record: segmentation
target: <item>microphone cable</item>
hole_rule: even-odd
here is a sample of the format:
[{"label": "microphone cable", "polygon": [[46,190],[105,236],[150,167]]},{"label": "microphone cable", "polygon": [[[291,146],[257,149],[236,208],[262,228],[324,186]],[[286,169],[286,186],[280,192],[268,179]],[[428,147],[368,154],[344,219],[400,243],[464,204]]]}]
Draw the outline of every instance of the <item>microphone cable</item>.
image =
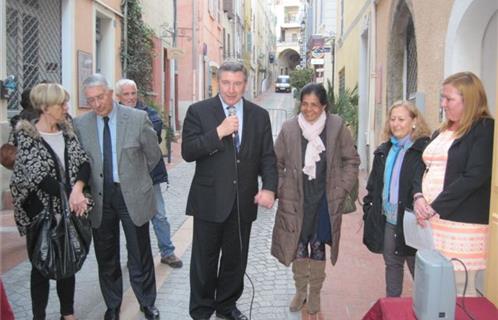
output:
[{"label": "microphone cable", "polygon": [[460,307],[462,309],[469,319],[474,320],[476,319],[470,313],[465,306],[465,295],[468,283],[468,272],[465,264],[464,263],[464,262],[457,258],[451,258],[450,261],[456,261],[460,263],[463,267],[465,272],[465,279],[463,292],[462,297],[462,302],[461,306],[457,301],[456,305]]},{"label": "microphone cable", "polygon": [[[244,252],[243,247],[243,243],[241,229],[241,224],[239,194],[239,184],[238,163],[239,159],[238,158],[238,153],[237,146],[233,143],[232,143],[234,151],[235,178],[236,180],[236,203],[237,219],[238,227],[239,243],[240,251],[241,257],[240,255],[241,269],[243,265],[243,256]],[[252,318],[252,314],[253,304],[255,296],[255,287],[253,282],[247,272],[247,266],[249,257],[247,253],[246,270],[245,269],[244,274],[250,282],[252,290],[252,294],[251,299],[249,311],[249,320],[253,319]],[[232,134],[232,140],[235,136],[235,133]],[[248,236],[250,237],[250,233]]]}]

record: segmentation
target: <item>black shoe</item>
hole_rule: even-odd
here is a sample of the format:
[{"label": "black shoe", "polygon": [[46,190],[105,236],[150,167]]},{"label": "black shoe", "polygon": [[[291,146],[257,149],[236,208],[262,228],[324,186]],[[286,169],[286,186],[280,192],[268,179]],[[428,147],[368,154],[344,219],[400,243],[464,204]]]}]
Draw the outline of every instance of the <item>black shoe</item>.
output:
[{"label": "black shoe", "polygon": [[174,254],[173,254],[169,256],[162,256],[161,259],[161,263],[166,264],[173,268],[181,268],[183,265],[183,263],[180,258],[179,258]]},{"label": "black shoe", "polygon": [[239,310],[235,307],[228,313],[220,313],[216,312],[216,317],[221,318],[219,319],[234,320],[248,320],[248,317],[247,317]]},{"label": "black shoe", "polygon": [[156,320],[160,318],[160,314],[158,309],[153,305],[151,306],[141,306],[140,309],[144,314],[146,319],[149,320]]},{"label": "black shoe", "polygon": [[119,320],[119,313],[120,313],[119,309],[107,309],[104,316],[104,320]]}]

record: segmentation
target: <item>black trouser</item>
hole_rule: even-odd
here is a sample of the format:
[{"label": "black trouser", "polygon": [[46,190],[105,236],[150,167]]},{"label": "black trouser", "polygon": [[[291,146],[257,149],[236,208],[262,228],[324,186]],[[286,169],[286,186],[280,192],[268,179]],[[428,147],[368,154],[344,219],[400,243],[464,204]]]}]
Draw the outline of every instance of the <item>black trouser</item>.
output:
[{"label": "black trouser", "polygon": [[[226,221],[219,223],[208,222],[194,217],[192,251],[190,271],[190,285],[191,289],[189,310],[192,318],[209,318],[214,311],[224,314],[229,312],[236,306],[236,302],[242,294],[244,285],[243,279],[247,263],[251,222],[240,223],[243,250],[240,247],[238,217],[235,205]],[[218,270],[218,262],[221,250],[220,266]]]},{"label": "black trouser", "polygon": [[120,220],[125,234],[128,256],[128,267],[131,286],[141,306],[153,306],[156,298],[156,291],[154,267],[149,235],[149,222],[139,227],[134,225],[127,210],[119,184],[115,184],[112,191],[105,191],[105,200],[103,206],[102,222],[99,228],[93,229],[94,243],[99,270],[99,281],[103,297],[109,309],[119,309],[122,301],[122,274],[120,262],[120,235],[119,222]]},{"label": "black trouser", "polygon": [[[40,320],[45,319],[49,293],[49,279],[43,276],[36,268],[32,267],[31,274],[31,295],[32,305],[33,319]],[[57,285],[57,292],[60,303],[60,311],[61,315],[70,315],[74,313],[73,309],[75,288],[75,277],[74,275],[70,277],[56,281]]]}]

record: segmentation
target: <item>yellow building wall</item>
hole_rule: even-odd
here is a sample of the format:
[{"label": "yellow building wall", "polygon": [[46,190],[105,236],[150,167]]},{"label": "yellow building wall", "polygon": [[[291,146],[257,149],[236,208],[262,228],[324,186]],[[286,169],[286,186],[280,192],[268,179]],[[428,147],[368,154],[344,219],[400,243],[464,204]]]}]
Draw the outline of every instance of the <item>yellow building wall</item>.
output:
[{"label": "yellow building wall", "polygon": [[[493,159],[493,167],[490,212],[490,231],[487,267],[485,280],[486,282],[485,287],[486,297],[496,305],[494,306],[498,306],[498,285],[497,287],[498,279],[498,148],[496,148],[496,141],[498,141],[498,127],[495,122],[495,128],[494,137],[495,145]],[[489,106],[495,109],[495,114],[498,115],[498,101],[495,106]],[[496,89],[498,93],[498,81]],[[498,67],[497,69],[497,75],[498,73]]]},{"label": "yellow building wall", "polygon": [[[340,17],[337,19],[338,23],[337,27],[338,35],[336,42],[335,55],[335,79],[334,84],[335,92],[338,93],[339,85],[339,73],[344,67],[345,73],[345,87],[348,89],[352,89],[358,84],[359,72],[360,37],[360,31],[362,18],[365,13],[368,12],[368,5],[369,1],[361,0],[345,0],[343,3],[345,4],[343,22],[343,35],[340,34],[341,30],[341,21]],[[341,13],[340,1],[338,1],[338,13]]]},{"label": "yellow building wall", "polygon": [[345,69],[345,87],[348,89],[353,89],[356,84],[358,84],[359,70],[359,47],[360,43],[359,40],[359,28],[357,25],[352,31],[342,44],[338,51],[336,49],[335,90],[337,94],[339,87],[339,74],[341,70]]}]

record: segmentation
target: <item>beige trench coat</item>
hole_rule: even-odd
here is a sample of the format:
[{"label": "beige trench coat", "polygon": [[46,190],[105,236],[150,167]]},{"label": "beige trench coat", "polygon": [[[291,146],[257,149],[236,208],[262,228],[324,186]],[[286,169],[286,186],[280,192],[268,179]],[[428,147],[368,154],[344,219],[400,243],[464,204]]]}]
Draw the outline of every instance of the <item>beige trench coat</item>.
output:
[{"label": "beige trench coat", "polygon": [[[278,199],[278,207],[273,231],[271,253],[282,263],[288,266],[295,258],[303,220],[303,176],[302,145],[301,140],[302,134],[296,117],[284,123],[275,143],[275,149],[279,179],[277,195]],[[358,168],[360,161],[350,131],[339,116],[328,114],[326,124],[327,134],[326,149],[327,173],[326,182],[326,193],[328,204],[332,235],[332,242],[330,256],[332,264],[336,263],[338,255],[342,218],[341,206],[347,193],[352,189],[358,174]]]}]

